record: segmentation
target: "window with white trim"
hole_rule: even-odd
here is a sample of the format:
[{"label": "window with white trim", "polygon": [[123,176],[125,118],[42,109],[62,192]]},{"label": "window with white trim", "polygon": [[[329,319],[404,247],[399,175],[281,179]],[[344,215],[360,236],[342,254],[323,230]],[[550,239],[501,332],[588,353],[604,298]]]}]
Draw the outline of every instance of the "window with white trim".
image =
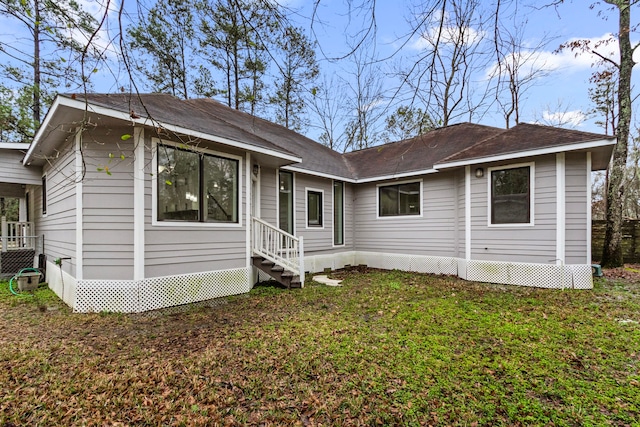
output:
[{"label": "window with white trim", "polygon": [[176,221],[222,223],[238,223],[239,193],[239,161],[210,154],[201,153],[165,145],[157,145],[157,170],[158,174],[157,187],[157,221]]},{"label": "window with white trim", "polygon": [[490,174],[490,224],[494,225],[505,224],[531,224],[531,202],[532,174],[531,165],[491,169]]},{"label": "window with white trim", "polygon": [[390,185],[384,185],[378,186],[378,213],[379,217],[403,216],[417,215],[421,215],[421,183],[417,181],[415,182],[409,182]]},{"label": "window with white trim", "polygon": [[42,184],[41,188],[42,192],[42,215],[46,215],[47,213],[47,176],[45,175],[43,176],[42,177]]},{"label": "window with white trim", "polygon": [[307,227],[323,227],[323,192],[314,190],[307,190]]},{"label": "window with white trim", "polygon": [[333,181],[333,228],[334,240],[333,242],[334,246],[344,245],[344,182],[340,181]]}]

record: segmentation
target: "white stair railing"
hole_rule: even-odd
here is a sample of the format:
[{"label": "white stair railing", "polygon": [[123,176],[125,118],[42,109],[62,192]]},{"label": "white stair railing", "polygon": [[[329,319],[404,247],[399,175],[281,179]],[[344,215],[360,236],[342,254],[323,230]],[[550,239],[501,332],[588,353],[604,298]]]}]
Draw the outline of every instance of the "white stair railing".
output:
[{"label": "white stair railing", "polygon": [[303,238],[292,235],[258,218],[252,217],[252,230],[253,236],[252,247],[253,253],[262,257],[290,271],[299,276],[301,284],[304,287],[304,261]]}]

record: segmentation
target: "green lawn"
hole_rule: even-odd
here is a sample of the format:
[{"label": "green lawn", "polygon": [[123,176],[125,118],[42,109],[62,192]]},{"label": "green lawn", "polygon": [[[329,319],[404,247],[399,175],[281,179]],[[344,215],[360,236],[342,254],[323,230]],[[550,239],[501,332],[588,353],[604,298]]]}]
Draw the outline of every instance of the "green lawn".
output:
[{"label": "green lawn", "polygon": [[640,426],[640,284],[627,280],[600,279],[593,291],[558,291],[469,283],[454,278],[370,270],[339,273],[345,286],[336,289],[309,282],[304,289],[288,291],[266,286],[258,287],[248,294],[185,310],[133,315],[103,314],[73,314],[46,290],[38,290],[33,297],[10,296],[6,284],[0,285],[0,425],[431,425],[480,426],[485,425]]}]

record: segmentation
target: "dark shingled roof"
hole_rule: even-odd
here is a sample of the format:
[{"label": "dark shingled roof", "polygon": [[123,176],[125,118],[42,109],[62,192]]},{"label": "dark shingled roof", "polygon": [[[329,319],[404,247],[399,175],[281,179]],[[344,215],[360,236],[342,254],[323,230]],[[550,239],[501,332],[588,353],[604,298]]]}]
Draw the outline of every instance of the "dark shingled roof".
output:
[{"label": "dark shingled roof", "polygon": [[[96,94],[90,93],[86,95],[86,99],[90,104],[105,107],[128,114],[132,113],[143,118],[149,117],[156,121],[220,137],[293,156],[296,156],[292,152],[255,133],[250,132],[232,125],[218,117],[211,111],[201,108],[195,108],[199,106],[167,94],[142,94],[138,95],[126,93],[120,94]],[[85,100],[85,95],[61,95],[69,98]]]},{"label": "dark shingled roof", "polygon": [[295,154],[302,158],[302,162],[294,165],[298,168],[346,178],[353,176],[347,163],[341,154],[321,144],[282,126],[256,117],[238,110],[233,109],[212,99],[197,99],[184,102],[194,105],[247,132],[261,136],[274,144]]},{"label": "dark shingled roof", "polygon": [[125,94],[87,94],[86,99],[91,103],[127,113],[133,112],[142,117],[150,117],[160,122],[232,140],[302,158],[302,162],[295,164],[296,167],[314,172],[349,178],[352,174],[347,162],[340,153],[334,151],[325,146],[282,126],[229,107],[213,99],[197,99],[183,100],[167,94]]},{"label": "dark shingled roof", "polygon": [[452,163],[519,152],[536,150],[584,142],[596,141],[612,139],[611,136],[534,124],[523,123],[483,140],[479,140],[476,144],[442,159],[439,163]]},{"label": "dark shingled roof", "polygon": [[470,147],[478,142],[505,132],[506,130],[487,126],[468,123],[463,123],[433,130],[414,138],[398,142],[390,143],[358,151],[351,152],[344,155],[350,163],[358,179],[369,178],[423,170],[432,169],[433,165],[452,155]]},{"label": "dark shingled roof", "polygon": [[[520,124],[508,130],[476,124],[463,123],[433,130],[417,137],[344,154],[339,153],[310,139],[284,127],[229,107],[212,99],[182,100],[167,94],[143,94],[139,95],[124,93],[120,94],[86,94],[87,101],[91,104],[142,117],[150,117],[159,122],[226,139],[278,153],[294,158],[301,158],[303,162],[294,164],[296,168],[315,173],[351,179],[372,179],[433,169],[434,165],[457,164],[484,158],[561,146],[584,142],[610,140],[614,138],[598,134],[531,124]],[[606,150],[601,152],[599,162],[606,167]],[[76,95],[62,95],[75,100]]]}]

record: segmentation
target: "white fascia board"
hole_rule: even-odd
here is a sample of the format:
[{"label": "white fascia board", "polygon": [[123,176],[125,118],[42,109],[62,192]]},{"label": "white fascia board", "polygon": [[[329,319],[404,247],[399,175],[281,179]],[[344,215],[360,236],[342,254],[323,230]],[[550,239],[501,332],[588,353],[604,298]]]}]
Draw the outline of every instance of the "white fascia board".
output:
[{"label": "white fascia board", "polygon": [[572,144],[544,148],[540,149],[518,152],[486,157],[472,159],[445,163],[435,164],[434,169],[442,169],[458,167],[477,164],[517,159],[521,158],[551,154],[589,149],[609,146],[616,144],[616,139],[612,138]]},{"label": "white fascia board", "polygon": [[356,183],[359,181],[352,178],[347,178],[335,175],[319,172],[314,171],[293,166],[283,166],[278,169],[287,171],[305,174],[325,178],[352,183]]},{"label": "white fascia board", "polygon": [[19,150],[26,150],[30,147],[30,143],[17,143],[4,142],[0,143],[0,149]]},{"label": "white fascia board", "polygon": [[144,126],[161,127],[170,131],[208,140],[241,149],[255,152],[271,156],[298,163],[302,162],[301,158],[296,156],[283,153],[241,142],[190,129],[175,125],[172,125],[148,118],[132,119],[129,114],[109,108],[86,103],[80,100],[75,100],[58,96],[54,102],[38,132],[34,138],[34,141],[26,155],[23,163],[27,164],[44,131],[48,126],[54,111],[60,106],[65,106],[75,108],[79,110],[87,110],[100,115],[130,122],[130,123]]},{"label": "white fascia board", "polygon": [[335,175],[318,172],[305,169],[294,166],[282,166],[280,169],[319,177],[342,181],[355,184],[364,183],[383,181],[424,175],[439,172],[437,169],[429,169],[393,174],[359,179],[347,178]]},{"label": "white fascia board", "polygon": [[45,117],[43,121],[37,131],[23,160],[23,165],[28,165],[31,159],[34,150],[37,146],[43,134],[48,127],[56,109],[58,108],[61,103],[62,98],[58,95],[54,100]]},{"label": "white fascia board", "polygon": [[356,183],[364,183],[389,180],[418,176],[440,172],[436,169],[424,169],[426,170],[421,170],[394,174],[381,176],[377,176],[368,178],[358,179],[355,180]]}]

